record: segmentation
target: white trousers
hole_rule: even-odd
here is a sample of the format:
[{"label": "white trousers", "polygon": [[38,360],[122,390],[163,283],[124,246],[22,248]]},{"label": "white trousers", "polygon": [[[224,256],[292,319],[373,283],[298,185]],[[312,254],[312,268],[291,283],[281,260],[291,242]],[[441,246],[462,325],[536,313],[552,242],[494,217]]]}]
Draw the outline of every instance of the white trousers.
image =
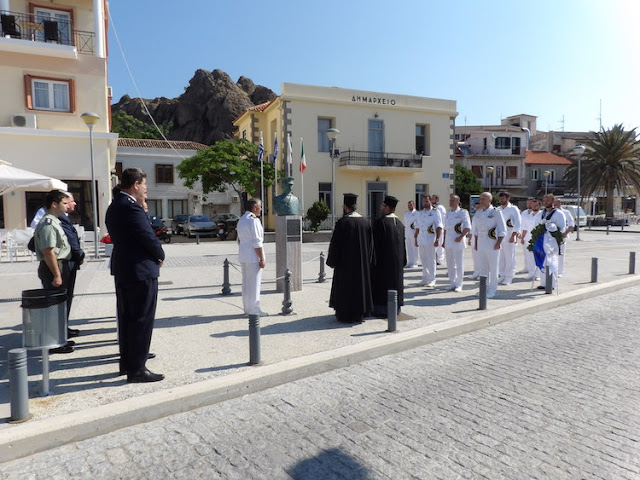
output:
[{"label": "white trousers", "polygon": [[439,238],[439,245],[436,249],[436,257],[437,263],[442,264],[445,262],[445,256],[444,249],[442,246],[442,244],[444,240],[444,234],[442,233]]},{"label": "white trousers", "polygon": [[446,261],[447,265],[448,275],[450,282],[450,287],[462,288],[464,272],[464,246],[459,246],[457,247],[449,247],[445,248]]},{"label": "white trousers", "polygon": [[435,282],[436,270],[436,251],[432,244],[430,245],[419,245],[419,253],[422,265],[422,282],[429,283]]},{"label": "white trousers", "polygon": [[411,237],[410,237],[405,234],[405,242],[407,257],[407,266],[418,266],[418,248],[415,244],[415,239],[412,233]]},{"label": "white trousers", "polygon": [[506,235],[501,245],[499,263],[499,275],[506,280],[511,281],[515,275],[516,265],[516,243],[509,243],[509,235]]},{"label": "white trousers", "polygon": [[498,273],[500,250],[495,250],[494,248],[496,241],[487,237],[488,238],[481,238],[478,239],[478,265],[477,265],[479,276],[487,276],[487,294],[494,294],[497,292],[498,282]]},{"label": "white trousers", "polygon": [[259,314],[261,310],[260,307],[260,290],[262,273],[263,269],[259,267],[259,263],[241,263],[242,275],[242,297],[244,313],[247,314]]},{"label": "white trousers", "polygon": [[534,276],[536,273],[536,267],[533,252],[528,250],[529,242],[531,237],[528,233],[524,239],[524,244],[519,244],[522,251],[524,266],[523,270],[526,271],[528,276]]}]

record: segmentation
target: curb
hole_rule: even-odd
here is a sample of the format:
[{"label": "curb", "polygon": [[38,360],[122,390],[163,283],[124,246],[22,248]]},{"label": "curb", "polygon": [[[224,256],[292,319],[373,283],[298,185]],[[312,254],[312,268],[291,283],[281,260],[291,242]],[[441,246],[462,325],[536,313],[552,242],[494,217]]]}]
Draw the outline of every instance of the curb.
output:
[{"label": "curb", "polygon": [[508,306],[492,312],[486,311],[466,317],[391,335],[357,344],[263,366],[233,375],[207,380],[73,413],[17,425],[4,431],[0,443],[0,464],[66,444],[91,438],[130,426],[148,422],[271,388],[293,381],[348,366],[379,357],[408,350],[511,320],[532,312],[541,312],[640,284],[640,277],[633,276],[601,284],[597,284],[550,298],[546,296],[515,306]]}]

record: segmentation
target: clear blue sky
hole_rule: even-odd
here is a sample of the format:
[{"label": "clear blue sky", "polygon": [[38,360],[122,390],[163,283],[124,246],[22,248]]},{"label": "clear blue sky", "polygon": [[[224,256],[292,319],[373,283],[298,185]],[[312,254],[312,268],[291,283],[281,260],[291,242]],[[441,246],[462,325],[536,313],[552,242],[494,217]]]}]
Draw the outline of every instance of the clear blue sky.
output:
[{"label": "clear blue sky", "polygon": [[[640,2],[635,0],[538,0],[534,2],[511,0],[394,0],[255,1],[205,0],[174,1],[162,0],[110,0],[111,15],[134,78],[144,98],[180,96],[197,69],[226,71],[235,82],[242,75],[279,93],[283,82],[340,87],[456,100],[459,114],[457,125],[499,124],[502,117],[524,113],[538,116],[539,130],[561,130],[564,116],[564,131],[598,130],[601,100],[603,127],[622,122],[626,127],[640,127],[640,64],[638,54],[640,43]],[[114,102],[126,93],[137,96],[111,27],[109,34],[109,84],[114,88]]]}]

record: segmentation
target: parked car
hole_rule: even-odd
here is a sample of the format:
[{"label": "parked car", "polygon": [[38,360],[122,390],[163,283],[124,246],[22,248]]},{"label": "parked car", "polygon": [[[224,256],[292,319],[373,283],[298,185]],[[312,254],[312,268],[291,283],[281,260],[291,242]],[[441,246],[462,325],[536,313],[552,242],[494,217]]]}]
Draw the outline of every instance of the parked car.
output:
[{"label": "parked car", "polygon": [[[586,213],[583,208],[575,205],[563,205],[563,208],[570,212],[574,220],[575,224],[582,228],[587,226],[588,220],[593,217],[588,217]],[[578,221],[578,214],[579,216],[579,224]]]},{"label": "parked car", "polygon": [[180,234],[183,233],[184,229],[184,224],[187,220],[189,217],[189,215],[176,215],[171,221],[171,229],[172,233],[176,234]]},{"label": "parked car", "polygon": [[215,236],[217,233],[216,223],[208,216],[202,215],[190,215],[184,225],[184,234],[190,238],[198,234],[202,236],[207,235]]}]

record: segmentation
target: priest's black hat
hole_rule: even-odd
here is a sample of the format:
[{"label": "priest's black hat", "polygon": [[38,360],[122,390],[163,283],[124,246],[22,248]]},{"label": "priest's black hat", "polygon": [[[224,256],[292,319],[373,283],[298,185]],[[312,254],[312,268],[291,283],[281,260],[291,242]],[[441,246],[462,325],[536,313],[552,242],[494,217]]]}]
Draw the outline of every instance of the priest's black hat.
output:
[{"label": "priest's black hat", "polygon": [[344,196],[344,204],[348,207],[352,207],[356,205],[358,196],[355,194],[349,193],[345,193]]},{"label": "priest's black hat", "polygon": [[383,203],[388,206],[392,208],[394,208],[397,206],[398,200],[396,197],[390,195],[386,195],[388,196],[385,196]]}]

